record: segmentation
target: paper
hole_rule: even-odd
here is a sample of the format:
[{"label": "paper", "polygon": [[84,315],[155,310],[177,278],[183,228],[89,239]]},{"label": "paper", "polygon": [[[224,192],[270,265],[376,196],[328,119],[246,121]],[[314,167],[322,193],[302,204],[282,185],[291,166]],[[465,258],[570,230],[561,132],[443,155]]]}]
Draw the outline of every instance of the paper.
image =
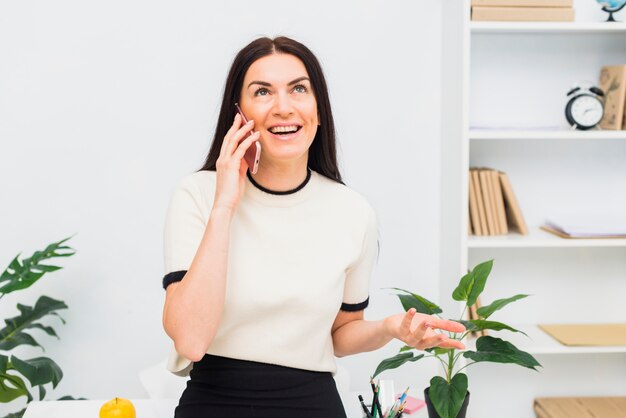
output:
[{"label": "paper", "polygon": [[575,217],[571,216],[569,218],[565,217],[554,218],[546,220],[545,225],[550,228],[569,236],[576,237],[617,236],[626,236],[626,215],[604,215],[588,216],[580,215]]}]

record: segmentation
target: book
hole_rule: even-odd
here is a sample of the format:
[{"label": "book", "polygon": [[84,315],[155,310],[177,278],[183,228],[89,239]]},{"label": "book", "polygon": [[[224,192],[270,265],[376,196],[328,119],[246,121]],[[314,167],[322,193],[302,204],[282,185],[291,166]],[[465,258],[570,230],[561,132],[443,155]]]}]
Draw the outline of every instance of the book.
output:
[{"label": "book", "polygon": [[626,238],[626,216],[612,216],[604,214],[589,218],[579,215],[577,220],[563,220],[559,221],[551,220],[547,220],[541,227],[542,230],[552,233],[560,237],[565,238]]},{"label": "book", "polygon": [[492,183],[495,184],[494,190],[495,192],[495,197],[497,216],[499,225],[501,229],[500,232],[502,234],[508,234],[508,228],[504,203],[501,185],[499,180],[500,176],[499,172],[495,170],[491,171],[492,179]]},{"label": "book", "polygon": [[575,17],[575,10],[571,7],[487,7],[477,6],[472,8],[472,21],[574,21]]},{"label": "book", "polygon": [[620,65],[616,66],[602,66],[600,73],[599,86],[605,94],[604,103],[604,116],[600,123],[601,128],[607,130],[617,130],[626,129],[626,117],[625,113],[626,97],[626,65]]},{"label": "book", "polygon": [[469,211],[471,224],[474,235],[482,236],[483,234],[480,224],[480,218],[478,210],[478,206],[477,202],[476,193],[470,170],[470,174],[468,178],[469,182]]},{"label": "book", "polygon": [[606,323],[604,324],[538,324],[539,328],[564,345],[571,346],[626,346],[626,323]]},{"label": "book", "polygon": [[480,182],[478,172],[476,169],[472,169],[471,172],[473,184],[474,191],[475,191],[480,223],[480,227],[483,235],[488,235],[488,231],[485,211],[483,203],[482,191],[480,186]]},{"label": "book", "polygon": [[555,397],[551,398],[535,398],[533,408],[536,414],[537,418],[593,418],[610,417],[615,418],[622,417],[626,417],[626,397]]},{"label": "book", "polygon": [[519,205],[515,195],[510,181],[507,174],[504,172],[499,172],[500,182],[502,189],[506,213],[509,224],[509,228],[518,232],[523,235],[528,235],[528,229],[523,216]]},{"label": "book", "polygon": [[493,208],[492,204],[490,184],[486,170],[482,169],[478,171],[480,180],[480,184],[483,197],[483,203],[485,210],[487,224],[488,230],[488,236],[496,235],[496,231],[492,209]]},{"label": "book", "polygon": [[573,0],[472,0],[471,5],[474,6],[490,6],[513,7],[573,7]]}]

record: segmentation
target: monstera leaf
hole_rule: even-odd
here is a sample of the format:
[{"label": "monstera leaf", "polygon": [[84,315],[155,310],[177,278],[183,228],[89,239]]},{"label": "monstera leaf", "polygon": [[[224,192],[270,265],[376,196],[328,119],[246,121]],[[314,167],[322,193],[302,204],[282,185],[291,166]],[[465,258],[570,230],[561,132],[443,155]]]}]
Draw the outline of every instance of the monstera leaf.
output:
[{"label": "monstera leaf", "polygon": [[5,320],[6,326],[0,332],[0,350],[8,351],[20,345],[27,345],[43,347],[29,334],[23,331],[30,328],[40,329],[52,336],[59,337],[51,327],[47,327],[35,322],[48,314],[59,316],[56,311],[60,309],[66,309],[67,305],[63,301],[58,301],[46,296],[41,296],[37,301],[34,307],[18,304],[17,306],[22,315]]},{"label": "monstera leaf", "polygon": [[56,257],[68,257],[74,255],[75,251],[70,247],[61,245],[72,237],[69,237],[58,242],[50,244],[42,251],[36,251],[32,256],[19,262],[20,253],[13,259],[5,271],[0,276],[0,293],[7,294],[17,290],[28,288],[41,278],[45,273],[55,271],[61,269],[61,267],[49,265],[40,264],[41,261]]}]

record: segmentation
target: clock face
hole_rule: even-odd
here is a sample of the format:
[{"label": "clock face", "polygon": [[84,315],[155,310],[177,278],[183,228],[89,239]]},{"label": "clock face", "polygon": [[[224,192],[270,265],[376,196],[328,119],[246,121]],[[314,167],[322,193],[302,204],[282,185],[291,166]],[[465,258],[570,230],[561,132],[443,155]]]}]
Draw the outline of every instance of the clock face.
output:
[{"label": "clock face", "polygon": [[587,127],[592,127],[598,124],[601,120],[603,116],[603,105],[596,97],[589,95],[581,95],[572,99],[573,101],[570,109],[572,118],[577,125]]}]

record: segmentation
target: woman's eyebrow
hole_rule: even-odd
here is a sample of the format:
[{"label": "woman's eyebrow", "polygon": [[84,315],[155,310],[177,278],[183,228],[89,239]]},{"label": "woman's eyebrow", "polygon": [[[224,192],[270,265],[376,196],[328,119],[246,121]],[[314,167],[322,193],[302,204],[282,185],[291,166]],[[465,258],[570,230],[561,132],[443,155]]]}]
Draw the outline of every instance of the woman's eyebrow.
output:
[{"label": "woman's eyebrow", "polygon": [[[248,88],[254,84],[256,84],[267,87],[272,87],[271,83],[267,83],[269,82],[255,80],[249,83]],[[288,83],[289,87],[290,86],[299,82],[306,80],[310,82],[310,78],[304,76],[296,79]]]},{"label": "woman's eyebrow", "polygon": [[309,78],[302,76],[304,77],[300,77],[288,83],[289,87],[290,86],[299,82],[306,80],[310,82]]}]

